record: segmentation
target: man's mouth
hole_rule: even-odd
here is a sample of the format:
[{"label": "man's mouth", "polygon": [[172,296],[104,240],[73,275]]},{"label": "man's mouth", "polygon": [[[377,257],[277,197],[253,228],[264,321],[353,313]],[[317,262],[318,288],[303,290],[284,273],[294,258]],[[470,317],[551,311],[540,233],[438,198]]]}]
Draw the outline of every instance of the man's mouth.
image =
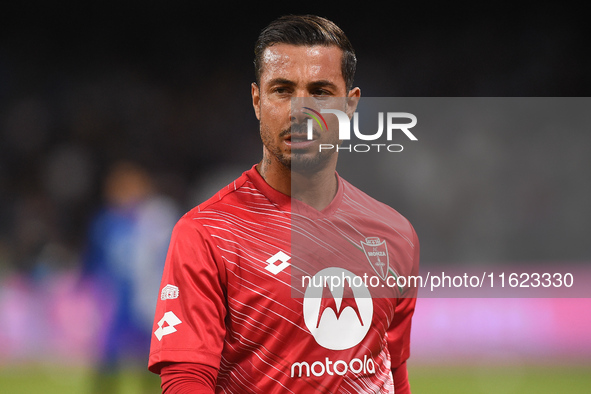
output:
[{"label": "man's mouth", "polygon": [[[312,140],[309,140],[307,134],[293,133],[288,136],[288,140],[289,140],[293,143],[307,142]],[[317,138],[312,138],[315,139]]]},{"label": "man's mouth", "polygon": [[315,144],[315,140],[317,140],[318,136],[314,135],[312,140],[308,139],[307,133],[289,133],[284,138],[284,143],[292,149],[306,149]]}]

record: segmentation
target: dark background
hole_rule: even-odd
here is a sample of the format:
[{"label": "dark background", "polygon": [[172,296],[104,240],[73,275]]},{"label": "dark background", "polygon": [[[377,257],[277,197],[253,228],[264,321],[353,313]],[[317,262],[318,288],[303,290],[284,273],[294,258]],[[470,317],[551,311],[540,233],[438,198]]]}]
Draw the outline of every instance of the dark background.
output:
[{"label": "dark background", "polygon": [[[180,6],[167,2],[77,3],[37,4],[27,2],[4,11],[0,28],[0,271],[32,271],[39,264],[39,256],[48,244],[59,245],[51,263],[61,267],[76,267],[84,242],[89,219],[102,202],[101,181],[112,164],[123,159],[139,163],[152,174],[161,192],[173,197],[186,210],[196,204],[209,190],[201,183],[221,168],[228,168],[229,180],[260,159],[257,124],[250,103],[253,45],[260,30],[275,17],[287,13],[314,13],[330,18],[345,30],[356,49],[359,62],[356,82],[365,96],[512,96],[588,96],[588,40],[583,31],[584,11],[562,5],[523,4],[476,6],[466,4],[453,7],[448,4],[357,3],[328,6],[265,6],[260,3],[225,3],[217,8],[196,3]],[[456,248],[422,237],[426,258],[453,261],[461,255]],[[402,212],[417,212],[409,219],[417,221],[420,211],[410,204],[395,207]],[[532,259],[543,257],[526,251],[520,257]],[[582,250],[570,257],[587,256]]]}]

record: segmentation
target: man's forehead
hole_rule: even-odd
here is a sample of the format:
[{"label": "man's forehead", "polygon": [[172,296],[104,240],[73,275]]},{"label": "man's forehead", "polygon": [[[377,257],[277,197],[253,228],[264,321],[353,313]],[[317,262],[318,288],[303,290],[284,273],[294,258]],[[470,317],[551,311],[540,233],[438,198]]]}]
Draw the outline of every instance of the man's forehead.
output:
[{"label": "man's forehead", "polygon": [[280,43],[267,47],[264,51],[262,57],[262,75],[267,74],[267,77],[273,77],[269,74],[275,75],[287,70],[286,67],[292,66],[299,67],[297,66],[313,69],[322,69],[326,72],[331,72],[342,77],[342,72],[341,67],[343,52],[339,47],[333,45],[329,46],[319,45],[310,46],[300,45],[296,45]]},{"label": "man's forehead", "polygon": [[271,61],[276,59],[294,54],[304,55],[312,57],[321,56],[326,53],[337,54],[342,57],[342,51],[337,45],[298,45],[283,43],[277,43],[267,47],[263,53],[263,60],[267,61],[267,60]]}]

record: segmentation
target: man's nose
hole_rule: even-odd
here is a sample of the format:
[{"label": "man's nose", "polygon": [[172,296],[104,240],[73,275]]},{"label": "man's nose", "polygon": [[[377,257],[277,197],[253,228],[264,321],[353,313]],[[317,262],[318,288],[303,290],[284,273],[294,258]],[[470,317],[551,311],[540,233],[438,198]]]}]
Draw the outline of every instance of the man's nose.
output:
[{"label": "man's nose", "polygon": [[305,114],[306,110],[304,107],[304,103],[300,100],[294,100],[294,102],[292,102],[291,117],[291,122],[293,123],[300,124],[305,123],[307,118],[309,118],[309,117],[306,113]]}]

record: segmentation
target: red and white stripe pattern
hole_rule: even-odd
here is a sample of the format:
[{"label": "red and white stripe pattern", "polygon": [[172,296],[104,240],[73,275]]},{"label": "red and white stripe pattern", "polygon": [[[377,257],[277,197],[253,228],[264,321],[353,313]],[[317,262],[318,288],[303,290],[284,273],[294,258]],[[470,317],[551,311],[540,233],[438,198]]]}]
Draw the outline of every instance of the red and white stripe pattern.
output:
[{"label": "red and white stripe pattern", "polygon": [[[396,313],[413,313],[396,310],[398,298],[373,298],[373,315],[370,328],[361,342],[346,350],[331,350],[319,345],[304,322],[303,298],[305,289],[292,284],[292,271],[312,276],[325,267],[342,267],[359,275],[372,269],[359,243],[367,237],[376,236],[387,240],[390,265],[399,273],[410,273],[415,265],[416,234],[406,219],[390,208],[374,200],[339,178],[339,191],[333,202],[323,212],[318,212],[272,189],[253,167],[213,197],[186,214],[179,222],[172,239],[161,288],[169,284],[179,287],[179,298],[159,300],[155,321],[171,310],[184,324],[176,324],[177,332],[152,341],[150,368],[155,371],[159,362],[197,362],[219,367],[216,391],[222,393],[306,393],[310,392],[343,393],[394,393],[390,367],[390,352],[408,354],[408,338],[392,338],[393,334],[407,336],[410,331],[405,328],[394,330],[390,327]],[[267,269],[271,257],[281,252],[291,257],[278,273]],[[371,361],[374,367],[358,373],[348,371],[342,375],[344,362],[354,370],[362,368],[354,359]],[[306,366],[316,363],[310,373]],[[342,360],[338,369],[333,363]],[[335,337],[344,333],[334,331]]]}]

